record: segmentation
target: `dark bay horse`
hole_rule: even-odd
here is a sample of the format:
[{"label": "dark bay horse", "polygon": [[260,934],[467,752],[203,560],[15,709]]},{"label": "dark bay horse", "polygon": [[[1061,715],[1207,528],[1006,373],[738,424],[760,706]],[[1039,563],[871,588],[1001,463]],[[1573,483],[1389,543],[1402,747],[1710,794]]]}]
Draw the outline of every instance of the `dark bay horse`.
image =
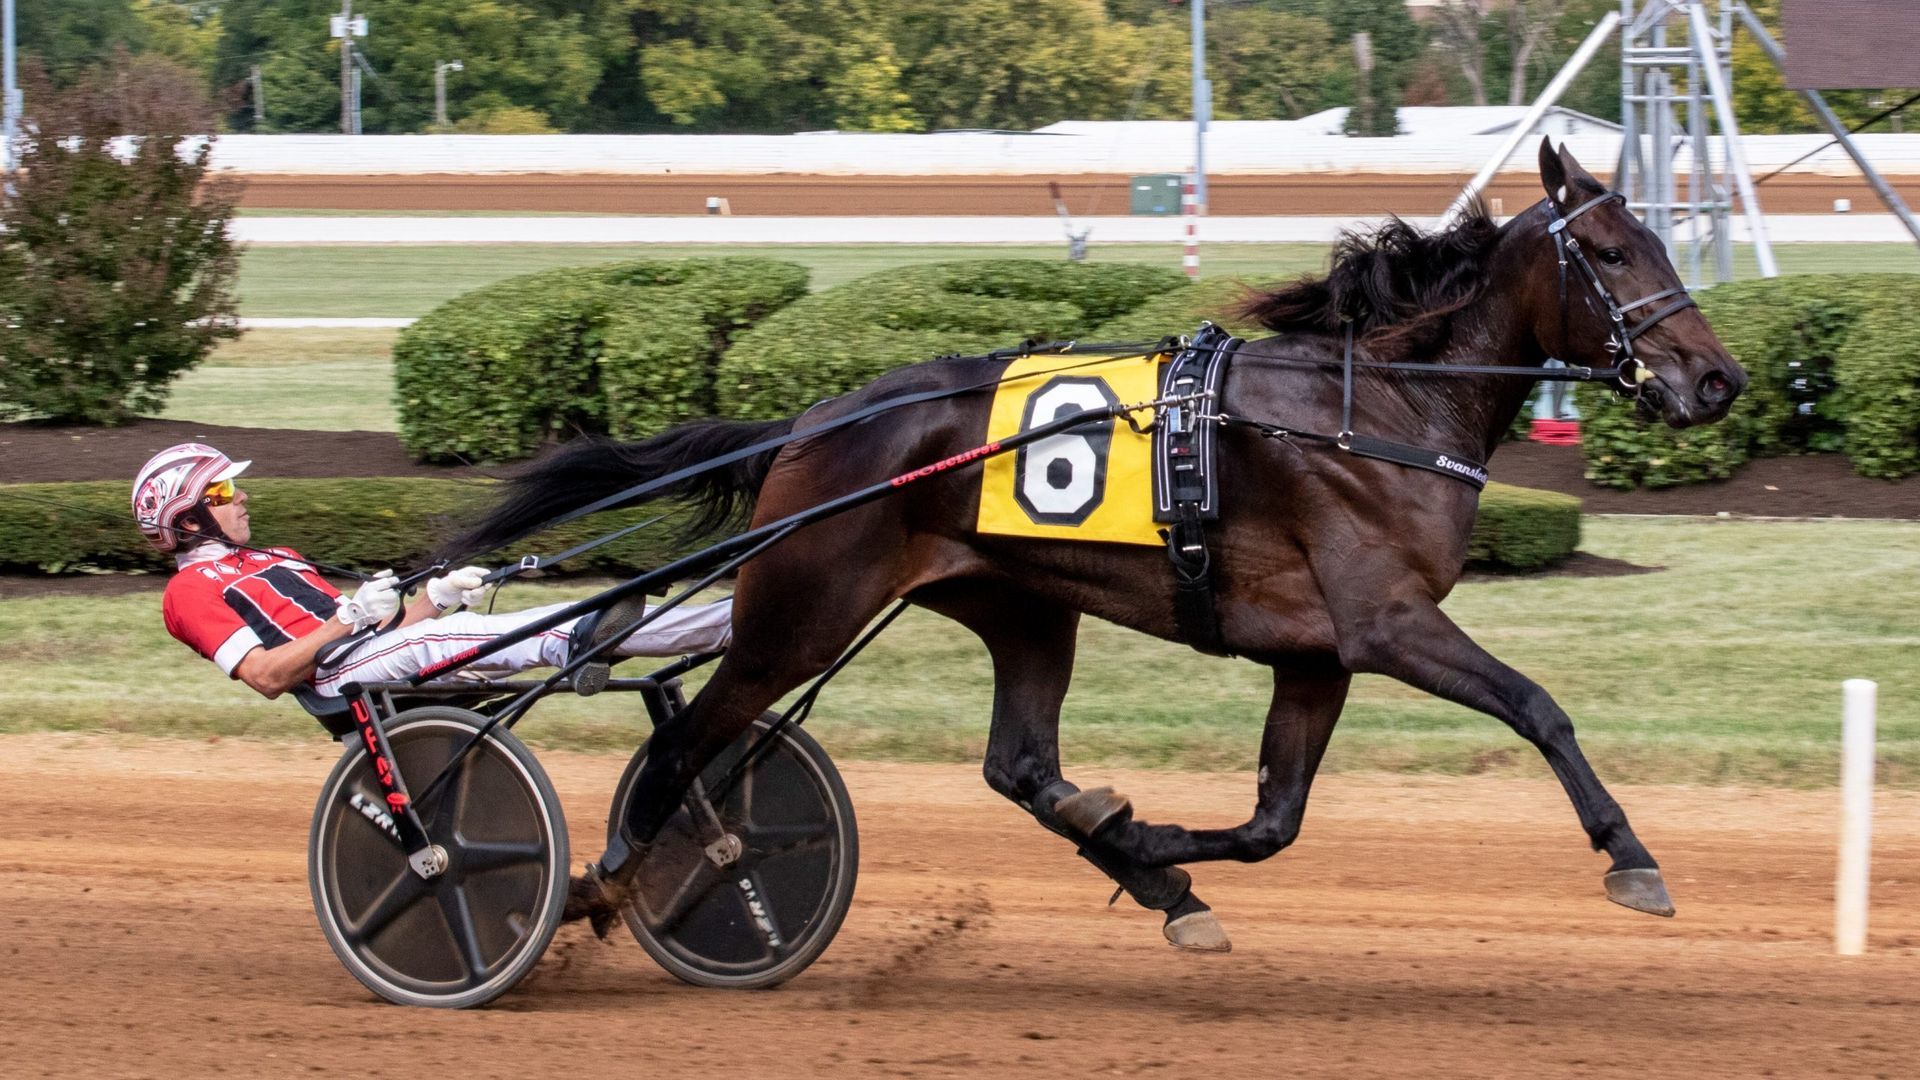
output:
[{"label": "dark bay horse", "polygon": [[[1272,668],[1253,815],[1237,828],[1199,830],[1139,820],[1111,789],[1080,791],[1061,776],[1056,729],[1083,614],[1177,641],[1174,575],[1164,551],[1143,547],[977,534],[978,476],[964,469],[802,529],[747,564],[738,574],[733,645],[694,704],[657,730],[623,837],[577,885],[589,908],[622,902],[642,852],[703,767],[776,700],[826,668],[887,604],[900,597],[954,619],[982,638],[994,664],[995,694],[984,772],[988,784],[1069,840],[1143,904],[1166,912],[1165,936],[1184,948],[1227,949],[1227,938],[1178,865],[1215,859],[1265,860],[1296,840],[1310,787],[1356,672],[1381,674],[1500,719],[1539,750],[1563,785],[1593,847],[1609,856],[1608,898],[1643,912],[1673,914],[1657,865],[1584,757],[1568,716],[1542,688],[1477,646],[1439,607],[1462,573],[1478,491],[1446,476],[1231,427],[1220,434],[1223,516],[1211,531],[1219,628],[1226,650]],[[1478,211],[1431,235],[1397,222],[1340,242],[1329,274],[1249,298],[1247,312],[1277,335],[1244,345],[1231,363],[1220,411],[1318,433],[1339,430],[1343,331],[1351,324],[1360,355],[1371,360],[1533,366],[1550,357],[1594,368],[1614,363],[1618,328],[1601,289],[1625,308],[1680,287],[1662,244],[1567,153],[1542,143],[1539,167],[1547,198],[1501,227]],[[453,547],[479,552],[565,510],[720,453],[812,426],[886,398],[996,378],[1003,362],[954,358],[905,367],[795,418],[767,423],[697,422],[636,443],[577,442],[521,473],[501,507]],[[760,525],[983,442],[990,394],[976,393],[900,409],[689,481],[673,492],[718,512],[744,505]],[[1529,380],[1488,374],[1357,371],[1352,429],[1485,462],[1529,394]],[[1695,307],[1671,304],[1637,339],[1639,407],[1677,427],[1720,420],[1747,380]],[[1594,280],[1559,266],[1555,220],[1586,254]]]}]

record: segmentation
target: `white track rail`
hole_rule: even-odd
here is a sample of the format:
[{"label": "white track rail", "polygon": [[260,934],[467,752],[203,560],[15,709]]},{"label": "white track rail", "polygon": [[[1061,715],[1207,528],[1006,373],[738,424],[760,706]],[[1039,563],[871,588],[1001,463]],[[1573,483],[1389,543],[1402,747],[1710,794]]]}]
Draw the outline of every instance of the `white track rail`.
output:
[{"label": "white track rail", "polygon": [[[1054,217],[894,217],[736,216],[359,217],[245,217],[234,220],[231,234],[244,243],[265,245],[382,244],[988,244],[1060,245],[1059,225]],[[1256,242],[1330,242],[1345,230],[1376,225],[1384,218],[1348,217],[1213,216],[1205,219],[1209,243]],[[1775,242],[1902,242],[1908,238],[1897,219],[1888,214],[1770,215],[1768,228]],[[1162,217],[1104,217],[1076,219],[1078,226],[1092,228],[1091,244],[1134,243],[1184,244],[1186,227],[1179,214]],[[1425,228],[1437,227],[1439,218],[1411,216],[1408,221]],[[1734,222],[1736,242],[1746,242],[1745,222]]]}]

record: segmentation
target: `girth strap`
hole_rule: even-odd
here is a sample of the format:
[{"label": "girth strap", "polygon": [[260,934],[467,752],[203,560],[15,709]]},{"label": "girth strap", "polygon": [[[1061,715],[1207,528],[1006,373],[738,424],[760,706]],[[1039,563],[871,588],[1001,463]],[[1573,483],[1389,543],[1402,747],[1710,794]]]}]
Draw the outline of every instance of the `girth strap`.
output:
[{"label": "girth strap", "polygon": [[1205,402],[1218,402],[1228,359],[1243,342],[1207,322],[1174,357],[1162,379],[1161,394],[1170,397],[1206,394],[1201,400],[1168,409],[1153,431],[1154,520],[1169,525],[1162,531],[1175,579],[1174,612],[1180,637],[1197,650],[1218,655],[1228,655],[1219,626],[1212,581],[1212,559],[1206,543],[1205,522],[1219,519],[1218,486],[1215,457],[1219,409],[1206,407]]}]

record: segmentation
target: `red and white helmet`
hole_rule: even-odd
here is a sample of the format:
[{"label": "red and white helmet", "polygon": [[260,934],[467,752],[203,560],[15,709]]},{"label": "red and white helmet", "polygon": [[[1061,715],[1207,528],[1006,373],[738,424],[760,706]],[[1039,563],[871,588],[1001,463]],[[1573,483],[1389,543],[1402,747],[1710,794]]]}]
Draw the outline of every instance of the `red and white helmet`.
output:
[{"label": "red and white helmet", "polygon": [[216,449],[200,443],[183,443],[168,448],[151,457],[140,469],[134,482],[131,499],[133,514],[144,537],[161,552],[172,552],[183,546],[180,518],[200,505],[209,486],[237,476],[251,464],[250,460],[235,462]]}]

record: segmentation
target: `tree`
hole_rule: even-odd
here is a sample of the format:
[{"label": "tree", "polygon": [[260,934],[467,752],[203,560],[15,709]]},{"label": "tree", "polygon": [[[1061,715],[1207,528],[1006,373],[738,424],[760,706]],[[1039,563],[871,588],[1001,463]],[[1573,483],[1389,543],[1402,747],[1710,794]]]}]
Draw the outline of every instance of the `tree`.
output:
[{"label": "tree", "polygon": [[[1488,102],[1484,72],[1486,52],[1483,36],[1487,15],[1484,0],[1444,0],[1432,10],[1433,16],[1435,44],[1453,56],[1469,89],[1474,106],[1486,106]],[[1510,0],[1517,5],[1522,0]]]},{"label": "tree", "polygon": [[251,66],[259,65],[264,86],[265,122],[255,126],[251,99],[227,114],[228,125],[233,130],[275,132],[340,130],[339,45],[329,37],[328,16],[339,11],[339,0],[226,0],[221,9],[221,38],[212,76],[214,86],[233,87],[249,78]]},{"label": "tree", "polygon": [[461,59],[465,70],[448,80],[448,113],[456,122],[468,115],[502,114],[523,118],[515,124],[566,127],[581,113],[599,76],[602,57],[584,32],[579,14],[545,15],[525,0],[409,0],[368,5],[374,29],[356,44],[379,76],[363,82],[363,117],[368,130],[403,132],[423,130],[432,123],[434,69],[439,62]]},{"label": "tree", "polygon": [[[370,132],[424,131],[433,121],[433,83],[436,64],[460,59],[465,69],[448,82],[449,115],[457,122],[472,116],[482,128],[507,116],[515,129],[566,127],[588,113],[588,100],[608,55],[619,55],[619,47],[598,45],[588,34],[581,13],[551,13],[539,0],[356,0],[354,11],[369,18],[370,34],[356,41],[355,50],[371,71],[362,78],[363,129]],[[340,44],[329,36],[329,17],[339,11],[339,0],[227,0],[220,10],[221,41],[214,69],[215,86],[233,86],[248,78],[253,64],[261,67],[267,131],[338,131],[340,119]],[[617,27],[616,44],[624,46],[623,9],[605,10],[587,3],[600,23]],[[227,114],[234,129],[255,130],[251,102]]]},{"label": "tree", "polygon": [[[1341,96],[1354,106],[1348,113],[1347,132],[1356,135],[1391,135],[1397,133],[1397,104],[1416,63],[1425,49],[1424,35],[1401,0],[1264,0],[1267,5],[1281,11],[1320,18],[1332,28],[1333,37],[1347,56],[1342,66],[1353,72],[1351,89]],[[1351,58],[1351,44],[1355,35],[1362,32],[1369,34],[1374,62],[1373,73],[1362,87],[1359,73]]]},{"label": "tree", "polygon": [[238,197],[237,184],[209,172],[211,139],[194,140],[211,129],[215,115],[197,75],[159,56],[129,57],[123,50],[108,68],[92,71],[57,90],[46,73],[28,67],[29,103],[15,195],[0,213],[0,370],[0,414],[113,425],[161,407],[174,377],[201,361],[217,340],[237,337],[236,298],[237,252],[226,231]]},{"label": "tree", "polygon": [[[1617,31],[1596,53],[1586,67],[1561,96],[1559,105],[1616,123],[1620,118],[1620,53]],[[1606,12],[1619,9],[1618,0],[1563,0],[1565,9],[1531,59],[1532,70],[1543,73],[1557,72],[1586,38]]]},{"label": "tree", "polygon": [[894,35],[914,108],[935,128],[1032,128],[1068,118],[1103,118],[1124,116],[1142,85],[1153,86],[1150,63],[1173,69],[1178,55],[1162,30],[1111,21],[1096,0],[900,0],[900,30]]},{"label": "tree", "polygon": [[1221,119],[1299,118],[1329,105],[1336,76],[1349,53],[1342,42],[1334,42],[1332,28],[1322,19],[1255,7],[1229,7],[1208,16],[1208,74],[1215,84],[1215,115]]},{"label": "tree", "polygon": [[222,32],[218,0],[132,0],[132,9],[143,39],[142,51],[159,54],[206,80],[210,79]]},{"label": "tree", "polygon": [[1535,54],[1549,41],[1565,10],[1567,0],[1509,0],[1505,22],[1510,53],[1508,105],[1527,104],[1528,67]]},{"label": "tree", "polygon": [[37,60],[49,86],[63,86],[85,77],[91,70],[111,60],[117,49],[136,51],[145,47],[146,31],[130,0],[16,0],[16,29],[20,54]]},{"label": "tree", "polygon": [[891,43],[874,35],[862,41],[850,42],[839,57],[836,69],[827,77],[825,91],[834,108],[834,126],[840,130],[880,132],[908,132],[921,130],[921,122],[911,107],[911,99],[903,87],[903,73],[895,57]]}]

